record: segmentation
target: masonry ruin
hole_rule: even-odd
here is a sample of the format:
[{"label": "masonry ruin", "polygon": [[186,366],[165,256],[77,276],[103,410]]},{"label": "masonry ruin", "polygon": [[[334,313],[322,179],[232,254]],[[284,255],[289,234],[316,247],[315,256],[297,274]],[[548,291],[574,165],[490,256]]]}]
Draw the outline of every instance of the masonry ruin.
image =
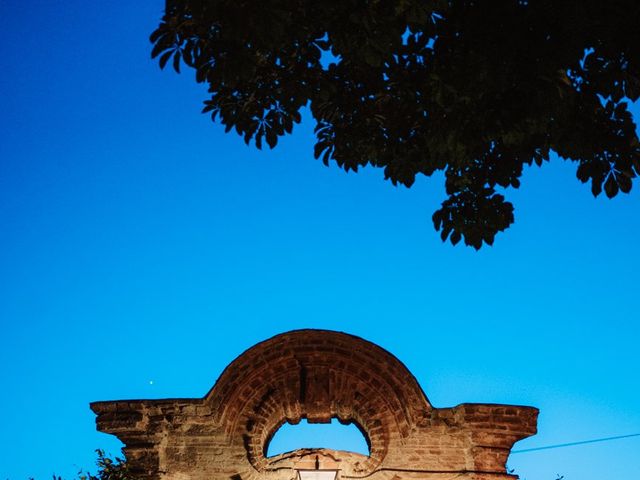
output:
[{"label": "masonry ruin", "polygon": [[[337,479],[404,480],[442,480],[454,478],[464,480],[504,480],[518,478],[506,472],[506,462],[514,442],[536,433],[537,409],[532,407],[485,404],[463,404],[450,408],[433,408],[413,376],[397,358],[377,345],[345,333],[320,330],[300,330],[281,334],[254,346],[235,359],[223,372],[213,388],[203,398],[96,402],[90,407],[97,415],[97,430],[116,435],[125,445],[124,452],[133,474],[142,480],[294,480],[302,470],[336,470]],[[266,453],[270,438],[286,421],[295,424],[306,418],[309,423],[329,423],[333,417],[344,423],[354,423],[362,432],[369,446],[369,455],[326,449],[302,449],[270,457]]]}]

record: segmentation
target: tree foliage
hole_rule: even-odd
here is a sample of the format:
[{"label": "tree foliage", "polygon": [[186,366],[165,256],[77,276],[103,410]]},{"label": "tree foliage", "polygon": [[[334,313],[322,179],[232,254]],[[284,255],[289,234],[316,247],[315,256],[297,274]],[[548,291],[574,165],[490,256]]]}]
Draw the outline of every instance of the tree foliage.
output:
[{"label": "tree foliage", "polygon": [[[97,456],[96,462],[97,472],[94,474],[81,470],[77,475],[77,480],[135,480],[135,476],[132,474],[125,458],[118,457],[112,458],[101,449],[95,449]],[[63,478],[54,474],[52,480],[63,480]],[[32,477],[30,480],[34,480]]]},{"label": "tree foliage", "polygon": [[640,2],[633,0],[421,0],[325,0],[317,3],[304,0],[167,0],[165,15],[151,37],[154,56],[163,68],[170,62],[178,73],[182,64],[194,68],[196,80],[209,86],[210,96],[203,110],[259,148],[265,143],[271,148],[301,120],[300,109],[308,106],[316,122],[315,156],[328,165],[331,160],[347,171],[367,165],[383,168],[386,179],[410,187],[418,175],[444,171],[448,197],[433,215],[434,227],[454,244],[461,240],[477,249],[513,222],[513,206],[501,194],[509,187],[518,188],[524,165],[543,164],[552,151],[577,163],[577,179],[590,185],[594,196],[604,191],[608,198],[631,191],[633,179],[640,171],[640,144],[627,103],[640,97]]},{"label": "tree foliage", "polygon": [[96,474],[80,472],[79,476],[79,480],[134,480],[134,477],[131,473],[128,464],[126,463],[126,459],[120,457],[110,458],[103,450],[97,449],[96,452],[97,456],[96,465],[99,468]]}]

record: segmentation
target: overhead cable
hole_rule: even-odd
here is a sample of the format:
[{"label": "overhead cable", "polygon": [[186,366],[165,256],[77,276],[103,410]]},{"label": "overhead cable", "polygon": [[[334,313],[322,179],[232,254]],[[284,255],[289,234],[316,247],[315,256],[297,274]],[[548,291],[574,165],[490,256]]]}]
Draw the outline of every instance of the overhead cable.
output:
[{"label": "overhead cable", "polygon": [[581,441],[558,444],[546,446],[517,450],[512,451],[511,454],[523,453],[542,450],[553,449],[586,444],[609,441],[632,437],[640,436],[640,432],[632,434],[600,438]]}]

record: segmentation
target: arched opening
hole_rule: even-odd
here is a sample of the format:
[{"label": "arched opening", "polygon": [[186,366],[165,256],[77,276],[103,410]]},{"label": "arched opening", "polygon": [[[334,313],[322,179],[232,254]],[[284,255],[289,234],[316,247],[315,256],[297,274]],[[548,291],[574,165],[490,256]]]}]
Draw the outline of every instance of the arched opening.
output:
[{"label": "arched opening", "polygon": [[321,424],[309,424],[305,418],[295,425],[285,422],[275,433],[266,446],[266,457],[272,457],[284,453],[303,448],[325,448],[353,452],[368,456],[370,452],[369,442],[359,427],[355,423],[342,424],[336,418],[332,418],[331,423]]}]

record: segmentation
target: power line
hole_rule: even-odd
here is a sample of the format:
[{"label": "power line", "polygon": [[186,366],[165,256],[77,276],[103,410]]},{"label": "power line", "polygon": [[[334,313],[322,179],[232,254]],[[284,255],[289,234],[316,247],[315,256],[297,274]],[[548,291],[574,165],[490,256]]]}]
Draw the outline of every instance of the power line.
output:
[{"label": "power line", "polygon": [[615,440],[632,437],[640,436],[640,433],[635,433],[633,434],[616,436],[610,437],[606,437],[588,440],[558,444],[546,446],[517,450],[510,452],[513,454],[529,452],[543,450],[559,448],[580,445],[608,441]]}]

